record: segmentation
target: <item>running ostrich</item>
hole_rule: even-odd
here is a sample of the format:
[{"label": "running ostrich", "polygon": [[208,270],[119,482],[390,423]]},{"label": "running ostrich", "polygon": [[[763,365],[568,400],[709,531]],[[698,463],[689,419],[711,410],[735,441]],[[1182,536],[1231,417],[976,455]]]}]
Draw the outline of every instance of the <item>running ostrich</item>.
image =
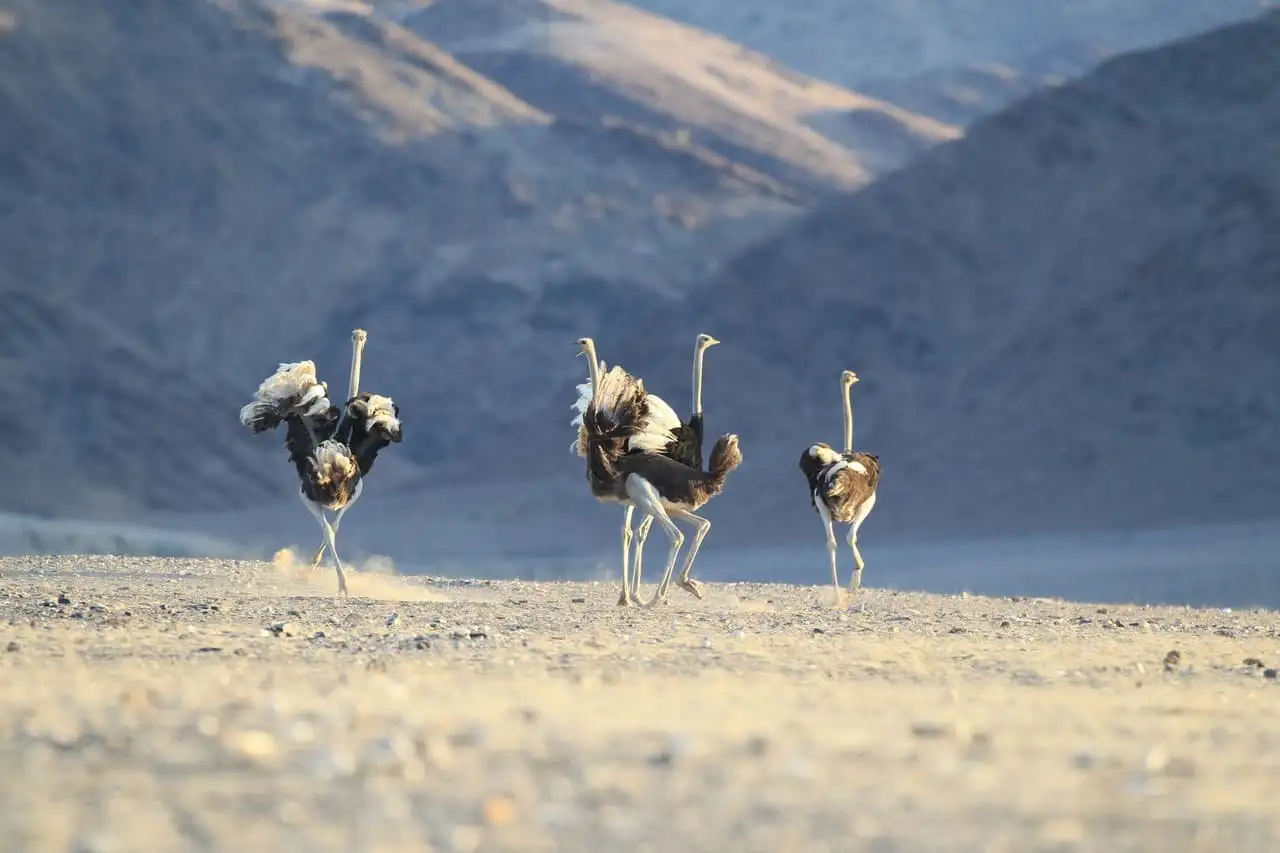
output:
[{"label": "running ostrich", "polygon": [[848,541],[853,551],[856,565],[849,588],[851,594],[860,587],[864,563],[857,544],[858,529],[875,505],[877,488],[881,471],[877,455],[853,450],[853,413],[850,389],[860,380],[853,371],[845,370],[840,376],[844,410],[844,451],[840,455],[826,443],[816,443],[807,448],[800,458],[799,467],[808,480],[811,502],[825,526],[830,563],[837,604],[840,600],[841,588],[837,565],[837,545],[832,522],[849,523]]},{"label": "running ostrich", "polygon": [[[656,395],[646,395],[657,403],[651,405],[651,424],[661,426],[642,440],[648,447],[665,440],[661,454],[698,470],[702,470],[704,428],[702,402],[703,364],[706,350],[721,342],[708,334],[702,333],[697,336],[695,343],[692,392],[692,412],[688,421],[682,423],[668,404]],[[647,514],[635,532],[636,546],[634,565],[630,572],[630,595],[624,594],[619,601],[620,606],[630,604],[632,599],[638,601],[642,567],[643,548],[654,518]],[[591,381],[589,376],[587,381],[577,387],[579,396],[573,408],[578,412],[571,423],[578,428],[578,437],[570,449],[586,457],[586,435],[582,419],[592,395]],[[632,507],[628,507],[623,533],[624,583],[627,576],[626,566],[631,538]],[[699,599],[703,597],[699,583],[685,573],[678,581],[679,585]],[[598,360],[598,368],[603,373],[607,369],[604,360]]]},{"label": "running ostrich", "polygon": [[636,596],[628,583],[627,549],[631,535],[630,520],[635,506],[658,520],[672,542],[662,580],[647,607],[665,601],[684,536],[670,516],[693,522],[697,530],[681,574],[686,579],[700,546],[711,526],[710,521],[693,513],[722,490],[728,474],[742,462],[738,436],[730,434],[720,436],[712,450],[707,472],[682,463],[662,453],[674,439],[672,419],[679,423],[665,402],[644,390],[643,383],[619,367],[603,371],[590,337],[577,341],[590,366],[592,395],[582,419],[581,452],[587,457],[587,478],[596,500],[628,507],[623,529],[624,554],[621,605],[631,604]]},{"label": "running ostrich", "polygon": [[[362,352],[368,335],[361,329],[352,332],[353,354],[348,401],[344,413],[329,400],[327,384],[317,379],[314,362],[281,363],[276,372],[261,383],[254,400],[241,409],[241,424],[256,434],[286,423],[285,446],[300,478],[300,498],[322,528],[324,540],[312,566],[318,566],[327,548],[335,562],[340,594],[348,594],[344,569],[336,549],[336,535],[342,516],[362,495],[364,477],[369,473],[379,451],[402,438],[398,406],[388,397],[358,391]],[[336,513],[331,522],[326,511]]]},{"label": "running ostrich", "polygon": [[[697,470],[703,470],[704,421],[702,404],[703,368],[706,350],[721,342],[710,335],[703,333],[696,337],[693,368],[691,416],[674,433],[675,438],[664,450],[664,455]],[[653,521],[653,516],[647,514],[636,530],[635,554],[632,572],[632,594],[637,597],[642,571],[643,549]],[[691,567],[679,577],[678,585],[699,599],[703,598],[700,583],[690,577]]]}]

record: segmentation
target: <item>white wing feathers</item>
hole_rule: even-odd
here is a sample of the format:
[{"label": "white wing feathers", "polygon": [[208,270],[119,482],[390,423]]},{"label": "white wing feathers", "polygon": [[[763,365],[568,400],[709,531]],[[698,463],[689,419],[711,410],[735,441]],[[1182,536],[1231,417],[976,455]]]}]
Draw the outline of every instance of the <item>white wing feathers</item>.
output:
[{"label": "white wing feathers", "polygon": [[291,410],[305,417],[318,416],[328,410],[331,404],[328,398],[326,385],[317,379],[314,362],[308,360],[291,363],[280,363],[276,372],[262,381],[255,395],[255,399],[241,408],[240,418],[243,425],[251,428],[265,417],[281,418]]},{"label": "white wing feathers", "polygon": [[675,438],[674,432],[681,427],[681,421],[670,405],[655,394],[646,394],[646,401],[648,405],[648,414],[639,433],[631,437],[628,443],[628,449],[632,451],[647,451],[661,453]]},{"label": "white wing feathers", "polygon": [[[675,433],[682,425],[680,418],[668,403],[659,396],[645,392],[648,413],[638,434],[631,437],[627,446],[629,451],[663,452],[669,443],[675,440]],[[617,409],[623,392],[636,383],[636,379],[619,366],[609,371],[602,359],[599,363],[600,379],[597,407],[616,421],[619,416]],[[570,448],[571,452],[583,457],[587,455],[585,430],[582,417],[592,400],[590,377],[585,382],[577,386],[578,398],[572,407],[576,413],[570,424],[579,431]]]}]

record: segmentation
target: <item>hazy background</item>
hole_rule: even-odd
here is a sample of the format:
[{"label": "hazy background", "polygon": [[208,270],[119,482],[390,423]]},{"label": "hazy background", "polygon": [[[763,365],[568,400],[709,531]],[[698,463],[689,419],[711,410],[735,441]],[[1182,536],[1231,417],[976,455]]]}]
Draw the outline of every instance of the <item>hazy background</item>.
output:
[{"label": "hazy background", "polygon": [[[590,499],[569,426],[574,385],[585,378],[571,342],[584,334],[687,415],[693,335],[706,330],[725,342],[707,356],[707,430],[741,434],[746,461],[705,513],[715,524],[696,569],[703,578],[827,582],[823,537],[795,462],[809,442],[840,440],[839,370],[857,369],[858,446],[880,454],[885,480],[861,538],[869,585],[1231,606],[1280,605],[1280,14],[1253,0],[1173,4],[1151,0],[809,0],[784,4],[752,0],[329,2],[0,0],[0,436],[10,451],[0,503],[0,552],[216,553],[264,556],[287,544],[314,549],[320,533],[300,505],[281,435],[250,436],[236,413],[278,361],[311,358],[336,390],[345,387],[351,327],[369,330],[363,386],[398,400],[407,440],[384,454],[338,540],[346,558],[390,557],[403,572],[616,578],[621,511]],[[667,541],[655,532],[646,553],[650,578],[661,568]]]}]

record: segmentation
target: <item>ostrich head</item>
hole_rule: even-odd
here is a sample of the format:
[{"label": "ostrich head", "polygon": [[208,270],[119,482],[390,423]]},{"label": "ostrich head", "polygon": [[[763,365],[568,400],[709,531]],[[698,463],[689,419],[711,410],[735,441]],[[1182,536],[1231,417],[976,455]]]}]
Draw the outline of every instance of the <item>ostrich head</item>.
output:
[{"label": "ostrich head", "polygon": [[846,389],[859,382],[859,378],[855,372],[851,370],[843,370],[841,376],[842,386]]},{"label": "ostrich head", "polygon": [[722,342],[707,333],[702,333],[697,336],[696,341],[697,348],[701,351],[704,351],[712,346],[719,344]]}]

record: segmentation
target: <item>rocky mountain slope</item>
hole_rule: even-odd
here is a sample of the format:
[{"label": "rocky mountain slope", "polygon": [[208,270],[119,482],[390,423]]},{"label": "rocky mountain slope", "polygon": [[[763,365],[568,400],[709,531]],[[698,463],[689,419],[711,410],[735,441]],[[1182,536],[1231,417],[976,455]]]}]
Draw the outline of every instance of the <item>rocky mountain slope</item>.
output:
[{"label": "rocky mountain slope", "polygon": [[678,21],[711,30],[805,73],[861,90],[864,82],[882,78],[910,78],[948,67],[980,68],[993,62],[1017,70],[1036,63],[1034,58],[1062,43],[1085,43],[1105,52],[1133,51],[1257,15],[1271,0],[1223,0],[1211,3],[1170,3],[1157,0],[1037,0],[872,0],[850,4],[841,0],[796,0],[783,4],[743,0],[634,0],[635,5]]},{"label": "rocky mountain slope", "polygon": [[[312,357],[340,387],[353,325],[371,330],[364,382],[400,400],[409,435],[383,465],[350,536],[383,535],[435,551],[462,540],[516,554],[616,545],[616,516],[591,505],[569,445],[568,406],[583,368],[570,343],[585,332],[684,411],[693,332],[709,330],[726,342],[709,356],[708,429],[740,432],[748,460],[712,512],[720,546],[811,539],[817,531],[794,460],[809,441],[838,438],[837,372],[858,369],[859,444],[881,453],[887,475],[871,533],[916,537],[1228,520],[1274,514],[1277,464],[1280,170],[1272,140],[1280,137],[1278,15],[1110,61],[1079,81],[1031,96],[953,141],[955,125],[794,75],[724,43],[603,2],[342,6],[201,0],[176,6],[138,0],[88,7],[65,0],[5,0],[0,56],[0,357],[11,409],[1,428],[19,452],[0,510],[100,517],[242,510],[208,522],[239,537],[268,503],[302,521],[278,440],[248,437],[233,420],[239,405],[277,360]],[[938,144],[900,170],[845,195],[904,151]],[[852,111],[885,134],[858,136],[823,123]]]},{"label": "rocky mountain slope", "polygon": [[918,536],[1160,525],[1276,515],[1280,479],[1280,167],[1275,140],[1280,138],[1280,12],[1157,49],[1117,57],[1077,82],[1034,95],[854,195],[826,204],[782,235],[750,249],[684,303],[660,338],[641,334],[607,348],[662,388],[687,388],[688,342],[697,328],[711,330],[726,343],[713,352],[708,429],[741,431],[748,462],[714,513],[718,525],[763,536],[817,533],[794,460],[812,439],[839,440],[838,370],[851,366],[865,377],[857,388],[858,444],[881,454],[885,478],[871,530]]},{"label": "rocky mountain slope", "polygon": [[[177,4],[130,0],[88,7],[65,0],[5,0],[0,62],[0,291],[14,296],[0,305],[11,326],[5,340],[9,398],[42,401],[14,408],[5,429],[22,447],[27,489],[7,491],[2,510],[129,515],[142,508],[228,509],[267,499],[289,478],[276,441],[240,435],[233,412],[277,361],[313,357],[331,380],[344,376],[348,331],[359,324],[373,331],[365,382],[402,398],[414,438],[382,473],[389,480],[426,469],[476,438],[477,424],[502,426],[528,414],[559,386],[551,366],[571,339],[612,313],[666,298],[835,188],[857,186],[918,148],[956,135],[956,129],[788,72],[718,40],[609,3],[431,6],[403,20],[362,5],[203,0]],[[612,66],[607,55],[495,48],[511,36],[494,18],[519,7],[566,18],[585,39],[554,37],[555,44],[625,43],[624,32],[650,28],[681,44],[669,72],[653,51]],[[884,114],[897,133],[880,142],[826,136],[806,124],[809,114],[856,107]],[[704,53],[710,70],[684,68]]]}]

